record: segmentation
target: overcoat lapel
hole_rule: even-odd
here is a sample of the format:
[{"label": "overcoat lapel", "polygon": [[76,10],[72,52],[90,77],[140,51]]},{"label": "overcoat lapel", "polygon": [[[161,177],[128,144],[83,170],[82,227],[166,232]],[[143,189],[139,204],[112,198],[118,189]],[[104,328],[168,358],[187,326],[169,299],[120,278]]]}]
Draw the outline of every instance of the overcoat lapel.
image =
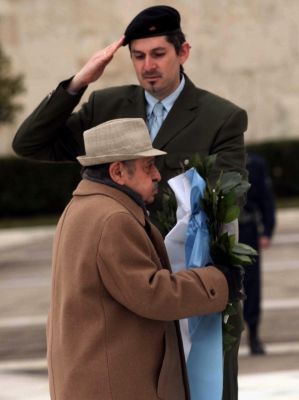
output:
[{"label": "overcoat lapel", "polygon": [[197,114],[198,108],[198,104],[197,93],[193,84],[185,75],[186,82],[184,88],[182,92],[174,104],[153,142],[153,146],[160,149],[163,149],[171,139],[175,137],[193,121]]},{"label": "overcoat lapel", "polygon": [[164,245],[164,241],[160,233],[156,227],[156,226],[151,223],[148,220],[148,224],[150,225],[150,238],[160,259],[161,265],[170,271],[171,271],[170,263],[169,260],[166,249]]}]

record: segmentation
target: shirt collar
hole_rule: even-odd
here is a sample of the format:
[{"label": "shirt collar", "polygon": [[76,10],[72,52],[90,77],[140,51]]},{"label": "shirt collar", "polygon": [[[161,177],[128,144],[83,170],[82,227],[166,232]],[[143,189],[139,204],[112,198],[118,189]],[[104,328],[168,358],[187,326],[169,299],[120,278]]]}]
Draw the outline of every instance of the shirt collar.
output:
[{"label": "shirt collar", "polygon": [[[182,91],[184,87],[185,83],[185,79],[184,75],[181,75],[181,80],[179,85],[174,92],[173,92],[168,96],[161,101],[166,110],[166,113],[168,113]],[[153,96],[147,91],[145,91],[145,96],[147,104],[147,116],[148,118],[151,114],[155,105],[159,100]]]}]

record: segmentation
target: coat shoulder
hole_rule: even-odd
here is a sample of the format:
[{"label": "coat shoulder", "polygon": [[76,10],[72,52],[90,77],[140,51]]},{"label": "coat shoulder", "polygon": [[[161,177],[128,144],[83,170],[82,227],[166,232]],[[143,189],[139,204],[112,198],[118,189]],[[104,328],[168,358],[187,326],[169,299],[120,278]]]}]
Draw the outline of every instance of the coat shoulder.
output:
[{"label": "coat shoulder", "polygon": [[194,98],[196,103],[200,106],[201,109],[208,110],[212,110],[214,114],[218,109],[218,113],[219,112],[231,113],[241,111],[246,112],[243,109],[231,101],[227,99],[209,91],[205,89],[197,87],[187,76],[185,76],[186,80],[186,84],[184,92],[189,98],[190,94]]},{"label": "coat shoulder", "polygon": [[109,101],[113,101],[113,99],[124,98],[131,98],[129,97],[140,95],[143,91],[143,90],[140,86],[131,84],[133,85],[127,85],[110,87],[99,90],[92,92],[92,96],[93,96],[98,100],[105,98],[103,99],[109,99]]},{"label": "coat shoulder", "polygon": [[145,109],[145,103],[143,89],[136,85],[129,85],[125,86],[118,86],[95,91],[91,93],[87,106],[91,107],[93,118],[93,125],[95,125],[116,118],[139,117],[144,117]]},{"label": "coat shoulder", "polygon": [[203,89],[197,88],[196,89],[197,93],[200,104],[208,108],[212,108],[214,111],[215,109],[222,110],[228,112],[233,112],[242,111],[246,112],[243,109],[231,101],[227,99],[208,91]]}]

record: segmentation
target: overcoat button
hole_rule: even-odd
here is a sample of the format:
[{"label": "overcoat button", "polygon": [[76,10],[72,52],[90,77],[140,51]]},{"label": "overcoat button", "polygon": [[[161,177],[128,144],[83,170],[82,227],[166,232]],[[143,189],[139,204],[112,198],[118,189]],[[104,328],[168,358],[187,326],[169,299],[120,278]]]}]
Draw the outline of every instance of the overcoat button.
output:
[{"label": "overcoat button", "polygon": [[185,159],[184,162],[185,167],[186,166],[189,165],[189,161],[190,163],[189,159]]}]

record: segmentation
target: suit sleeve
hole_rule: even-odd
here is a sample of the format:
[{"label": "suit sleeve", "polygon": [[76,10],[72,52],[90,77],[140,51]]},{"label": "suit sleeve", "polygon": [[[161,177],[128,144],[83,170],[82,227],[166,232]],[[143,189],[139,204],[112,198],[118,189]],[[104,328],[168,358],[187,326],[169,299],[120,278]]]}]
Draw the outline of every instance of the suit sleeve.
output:
[{"label": "suit sleeve", "polygon": [[244,134],[247,128],[248,121],[246,112],[239,108],[234,108],[232,112],[227,117],[218,131],[213,144],[212,153],[217,153],[217,158],[216,167],[213,172],[212,179],[216,179],[218,177],[221,170],[226,171],[235,171],[241,173],[241,175],[247,178],[246,164],[245,155]]},{"label": "suit sleeve", "polygon": [[173,273],[159,265],[154,261],[155,248],[143,228],[129,214],[121,213],[109,218],[102,233],[98,250],[98,266],[100,275],[107,290],[118,302],[135,313],[146,318],[161,320],[172,320],[197,315],[202,315],[222,311],[226,306],[228,299],[228,290],[226,280],[223,274],[214,267],[198,268],[182,271],[178,273]]},{"label": "suit sleeve", "polygon": [[39,160],[54,161],[74,161],[77,156],[84,153],[83,135],[83,131],[88,128],[90,108],[89,103],[84,104],[79,112],[73,113],[74,108],[76,107],[80,100],[84,90],[74,96],[67,93],[65,87],[70,80],[61,83],[53,92],[48,95],[32,113],[21,125],[16,133],[13,142],[13,149],[18,155]]}]

